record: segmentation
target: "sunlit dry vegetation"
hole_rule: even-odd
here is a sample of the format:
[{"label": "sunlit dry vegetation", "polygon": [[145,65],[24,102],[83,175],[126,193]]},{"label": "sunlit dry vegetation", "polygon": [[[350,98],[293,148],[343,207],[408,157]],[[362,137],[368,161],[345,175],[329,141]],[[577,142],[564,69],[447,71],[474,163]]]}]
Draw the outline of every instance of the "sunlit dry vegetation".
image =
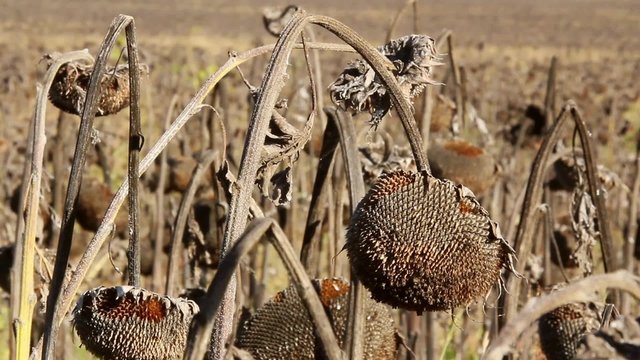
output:
[{"label": "sunlit dry vegetation", "polygon": [[[640,45],[630,24],[637,24],[640,8],[633,2],[582,4],[567,0],[551,10],[517,3],[500,17],[490,10],[506,6],[497,0],[485,8],[463,1],[445,5],[411,0],[404,3],[377,3],[359,10],[333,1],[324,11],[313,6],[283,5],[260,9],[248,3],[218,8],[224,15],[217,32],[204,18],[216,9],[186,10],[176,23],[159,5],[112,4],[122,15],[90,28],[77,9],[33,5],[31,22],[50,27],[48,37],[18,21],[19,8],[12,8],[0,41],[0,296],[0,358],[209,359],[503,359],[640,358],[640,280],[637,276],[640,242]],[[465,19],[481,18],[502,30],[484,33],[487,28]],[[53,17],[65,23],[57,33]],[[166,21],[164,29],[148,20]]]}]

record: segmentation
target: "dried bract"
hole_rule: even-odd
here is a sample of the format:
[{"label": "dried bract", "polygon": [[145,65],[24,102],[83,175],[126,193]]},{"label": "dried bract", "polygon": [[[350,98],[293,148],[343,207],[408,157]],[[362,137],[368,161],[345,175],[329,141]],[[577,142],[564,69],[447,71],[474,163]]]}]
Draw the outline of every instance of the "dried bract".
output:
[{"label": "dried bract", "polygon": [[[294,287],[290,286],[273,297],[246,322],[239,333],[237,342],[239,347],[249,352],[256,360],[265,359],[322,359],[319,340],[315,336],[314,327],[307,309]],[[385,306],[367,298],[365,307],[366,319],[363,350],[365,359],[395,359],[396,353],[395,330],[390,312]],[[340,345],[344,342],[347,326],[349,284],[339,279],[325,279],[313,281]]]},{"label": "dried bract", "polygon": [[144,289],[127,286],[109,287],[101,287],[87,291],[80,298],[73,312],[73,323],[78,335],[88,350],[99,358],[118,360],[129,359],[182,359],[191,320],[200,309],[195,302],[186,299],[170,297],[154,293]]},{"label": "dried bract", "polygon": [[420,312],[425,311],[448,310],[467,304],[479,297],[486,295],[500,278],[501,269],[512,269],[514,251],[502,237],[498,225],[490,219],[486,210],[481,207],[471,191],[463,186],[456,186],[452,182],[440,180],[426,174],[397,171],[383,175],[369,191],[358,205],[348,229],[345,247],[353,268],[358,277],[371,292],[374,299],[393,306]]},{"label": "dried bract", "polygon": [[[70,62],[62,65],[56,74],[49,92],[49,98],[54,106],[68,113],[76,115],[81,115],[83,110],[90,79],[93,69],[93,64],[85,64],[77,62]],[[129,105],[130,98],[129,77],[129,72],[128,65],[120,65],[115,68],[107,68],[100,81],[100,97],[98,102],[95,116],[104,116],[114,114],[118,112]]]},{"label": "dried bract", "polygon": [[596,225],[596,208],[589,194],[583,186],[574,189],[571,204],[571,211],[572,215],[571,224],[572,229],[577,241],[577,247],[569,257],[576,262],[585,276],[591,274],[593,270],[593,259],[592,252],[593,248],[597,243],[600,235]]},{"label": "dried bract", "polygon": [[[371,124],[376,127],[392,107],[391,97],[388,91],[372,67],[363,60],[359,59],[350,63],[339,76],[330,86],[330,93],[333,102],[344,110],[350,110],[354,113],[368,110],[372,115]],[[438,84],[430,78],[434,65],[440,65],[433,38],[423,35],[409,35],[391,41],[377,50],[388,58],[393,66],[392,71],[402,90],[403,95],[410,103],[412,98],[421,93],[427,84]]]}]

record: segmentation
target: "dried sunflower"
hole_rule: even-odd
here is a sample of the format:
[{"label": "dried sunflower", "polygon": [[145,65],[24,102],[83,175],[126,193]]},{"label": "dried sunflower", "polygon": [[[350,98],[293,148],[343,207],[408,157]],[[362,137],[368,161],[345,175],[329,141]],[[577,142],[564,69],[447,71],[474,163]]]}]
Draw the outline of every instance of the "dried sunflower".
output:
[{"label": "dried sunflower", "polygon": [[[48,96],[53,105],[65,112],[76,115],[81,115],[83,110],[90,79],[93,69],[93,64],[88,64],[77,62],[68,62],[61,66],[55,76],[51,87]],[[114,114],[118,112],[129,105],[130,99],[129,72],[128,65],[120,65],[115,68],[107,68],[100,81],[100,96],[98,102],[95,116],[104,116]],[[51,59],[51,55],[44,58]],[[146,67],[142,66],[143,72]]]},{"label": "dried sunflower", "polygon": [[[240,348],[249,352],[256,359],[321,359],[322,355],[310,316],[295,287],[291,286],[277,294],[251,316],[240,330],[237,341]],[[364,331],[364,359],[386,360],[396,358],[396,333],[392,317],[387,307],[367,298],[365,309],[367,320]],[[339,279],[313,280],[315,288],[328,315],[339,344],[343,343],[346,335],[347,325],[349,284]]]},{"label": "dried sunflower", "polygon": [[488,293],[494,284],[500,280],[500,274],[503,269],[513,270],[512,262],[515,252],[502,237],[498,225],[490,219],[486,210],[481,207],[470,190],[461,185],[457,186],[448,180],[440,180],[430,175],[416,172],[395,171],[382,175],[357,206],[347,232],[345,247],[352,266],[356,274],[375,299],[395,307],[421,312],[426,311],[449,310],[469,303],[473,300]]},{"label": "dried sunflower", "polygon": [[178,359],[182,357],[189,329],[189,325],[193,316],[199,312],[199,308],[194,301],[181,298],[172,298],[140,288],[128,286],[102,287],[90,290],[82,294],[73,312],[73,321],[76,332],[88,350],[98,357],[106,359]]},{"label": "dried sunflower", "polygon": [[[355,113],[368,110],[372,115],[370,122],[375,128],[392,107],[390,94],[371,66],[361,59],[357,59],[349,64],[330,86],[330,93],[333,103],[345,110],[349,110]],[[429,84],[438,84],[431,79],[433,66],[440,64],[433,39],[425,35],[409,35],[391,41],[378,49],[380,53],[388,58],[394,67],[392,71],[401,88],[403,95],[409,102]]]}]

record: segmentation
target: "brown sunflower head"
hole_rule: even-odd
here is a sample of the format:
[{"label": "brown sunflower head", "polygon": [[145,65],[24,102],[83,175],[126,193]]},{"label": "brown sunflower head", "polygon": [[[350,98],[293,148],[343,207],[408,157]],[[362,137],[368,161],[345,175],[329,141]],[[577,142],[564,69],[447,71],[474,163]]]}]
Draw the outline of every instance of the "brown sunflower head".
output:
[{"label": "brown sunflower head", "polygon": [[[77,62],[68,62],[61,66],[55,76],[48,95],[54,106],[68,113],[76,115],[81,115],[83,110],[90,79],[93,69],[93,64],[89,64]],[[120,65],[115,68],[107,68],[102,76],[99,86],[100,95],[97,106],[96,112],[95,116],[104,116],[114,114],[118,112],[129,105],[130,99],[129,72],[128,65]]]},{"label": "brown sunflower head", "polygon": [[561,306],[543,315],[538,322],[541,347],[543,352],[549,360],[572,360],[576,355],[576,351],[581,340],[588,334],[593,332],[599,328],[602,309],[603,305],[590,302],[591,303],[574,303]]},{"label": "brown sunflower head", "polygon": [[[243,326],[239,333],[237,343],[240,348],[249,352],[256,359],[322,359],[319,341],[316,337],[313,324],[307,309],[293,285],[277,294],[251,316]],[[367,298],[365,308],[367,319],[364,340],[364,359],[395,359],[396,353],[395,330],[390,312],[385,306]],[[347,323],[349,283],[338,279],[325,279],[312,281],[328,315],[339,344],[343,344],[345,338]]]},{"label": "brown sunflower head", "polygon": [[[96,232],[101,224],[105,213],[114,195],[114,193],[108,185],[94,177],[87,177],[82,183],[78,196],[77,209],[77,221],[84,229],[92,232]],[[128,219],[126,211],[120,211],[115,219],[114,224],[119,235],[123,235],[128,230]]]},{"label": "brown sunflower head", "polygon": [[430,147],[428,153],[429,163],[435,177],[442,179],[448,179],[457,184],[462,184],[468,187],[476,194],[480,194],[489,189],[493,184],[496,178],[498,168],[492,156],[483,149],[461,140],[451,140],[447,141],[433,143]]},{"label": "brown sunflower head", "polygon": [[73,322],[77,333],[85,347],[97,357],[107,359],[177,359],[182,358],[191,320],[200,309],[193,301],[180,298],[172,298],[140,288],[126,286],[102,287],[90,290],[82,294],[73,312]]},{"label": "brown sunflower head", "polygon": [[357,206],[348,229],[345,247],[355,273],[372,294],[373,299],[393,306],[420,312],[453,309],[488,293],[494,284],[499,281],[501,271],[506,268],[511,269],[514,251],[502,237],[498,226],[476,200],[472,192],[463,186],[437,179],[429,175],[415,172],[396,171],[382,175]]}]

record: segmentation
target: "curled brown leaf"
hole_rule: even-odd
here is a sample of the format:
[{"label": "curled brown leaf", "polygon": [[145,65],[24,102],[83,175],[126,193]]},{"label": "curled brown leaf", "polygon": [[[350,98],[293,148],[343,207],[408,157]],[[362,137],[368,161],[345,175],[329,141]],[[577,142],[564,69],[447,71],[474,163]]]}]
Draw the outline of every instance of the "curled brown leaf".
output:
[{"label": "curled brown leaf", "polygon": [[[381,53],[389,59],[392,72],[400,85],[404,97],[409,101],[421,92],[429,84],[437,84],[431,77],[434,65],[439,65],[439,57],[436,51],[434,39],[425,35],[409,35],[391,41],[378,49]],[[334,82],[330,86],[330,93],[333,102],[344,110],[349,110],[355,113],[363,111],[368,111],[372,114],[371,123],[375,128],[392,107],[391,96],[371,66],[361,59],[357,59],[349,64]]]},{"label": "curled brown leaf", "polygon": [[299,158],[299,153],[311,137],[311,131],[314,120],[314,112],[311,113],[303,128],[299,129],[289,123],[278,111],[274,109],[272,115],[262,152],[260,164],[257,174],[256,182],[264,197],[269,197],[277,206],[286,205],[291,201],[292,195],[292,176],[291,172],[292,164]]}]

